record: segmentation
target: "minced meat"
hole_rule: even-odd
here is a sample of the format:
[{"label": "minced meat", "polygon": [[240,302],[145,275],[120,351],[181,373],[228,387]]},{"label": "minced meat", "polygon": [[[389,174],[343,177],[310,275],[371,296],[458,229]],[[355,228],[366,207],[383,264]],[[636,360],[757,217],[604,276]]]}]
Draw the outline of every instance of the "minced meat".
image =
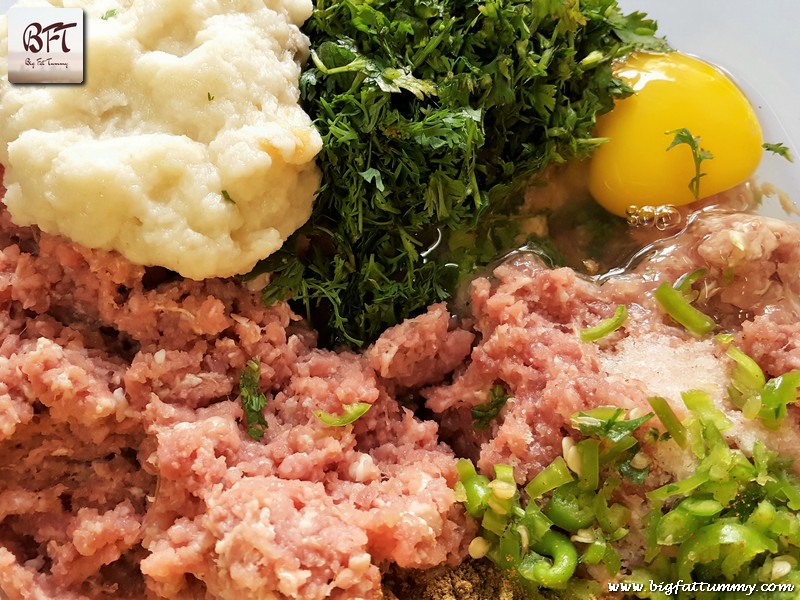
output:
[{"label": "minced meat", "polygon": [[[265,309],[258,295],[236,281],[210,280],[202,282],[147,276],[145,270],[112,253],[87,249],[31,228],[15,227],[4,212],[0,217],[0,456],[0,590],[10,599],[170,598],[373,598],[381,595],[381,570],[390,564],[413,568],[460,563],[474,528],[456,502],[452,488],[456,480],[454,452],[439,442],[436,423],[421,421],[391,398],[364,355],[316,350],[315,336],[283,302]],[[261,441],[247,436],[238,394],[238,377],[251,357],[260,363],[260,387],[267,398],[268,430]],[[353,401],[370,403],[372,409],[352,426],[328,427],[312,414],[316,409],[336,414]],[[455,366],[451,359],[428,373],[431,382]],[[449,315],[440,309],[433,318],[444,319],[446,339]]]},{"label": "minced meat", "polygon": [[[678,235],[653,246],[634,266],[602,283],[567,269],[547,269],[535,255],[519,253],[470,285],[467,319],[459,327],[443,304],[393,328],[362,354],[318,349],[315,336],[285,302],[265,307],[257,294],[236,280],[189,281],[134,265],[114,253],[86,249],[33,228],[16,227],[2,211],[0,225],[0,589],[10,599],[93,599],[444,598],[518,597],[518,592],[473,563],[461,564],[478,525],[466,518],[454,494],[456,456],[471,457],[487,476],[497,462],[510,464],[523,484],[562,452],[572,413],[604,404],[648,411],[647,396],[663,395],[681,415],[680,391],[704,388],[734,424],[724,434],[747,452],[758,438],[787,458],[800,458],[798,415],[790,406],[790,426],[769,433],[731,407],[725,393],[732,363],[716,340],[695,338],[666,316],[651,295],[656,286],[702,266],[708,272],[698,302],[771,377],[800,367],[800,229],[787,223],[749,215],[708,213]],[[641,560],[643,491],[691,472],[692,458],[657,447],[647,451],[653,467],[643,488],[622,485],[618,499],[632,508],[631,531],[620,550],[627,568]],[[238,377],[252,357],[259,363],[267,429],[260,441],[247,436],[239,394]],[[581,342],[580,330],[612,315],[619,303],[628,306],[628,321],[599,342]],[[475,431],[470,409],[485,402],[497,384],[509,398],[487,429]],[[326,426],[313,412],[341,413],[344,405],[358,402],[372,406],[354,425]],[[421,396],[432,419],[420,419],[404,402]],[[462,564],[460,572],[437,570]]]}]

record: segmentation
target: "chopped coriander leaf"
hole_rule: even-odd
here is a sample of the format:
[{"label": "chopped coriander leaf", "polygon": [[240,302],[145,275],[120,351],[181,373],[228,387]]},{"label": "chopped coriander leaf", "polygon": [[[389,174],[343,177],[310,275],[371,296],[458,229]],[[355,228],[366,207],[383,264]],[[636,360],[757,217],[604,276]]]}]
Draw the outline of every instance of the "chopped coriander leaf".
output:
[{"label": "chopped coriander leaf", "polygon": [[687,144],[691,150],[695,171],[695,175],[690,181],[688,187],[696,199],[700,199],[700,179],[707,174],[701,172],[701,164],[704,160],[713,159],[713,154],[706,149],[699,146],[701,141],[700,137],[693,136],[687,128],[683,128],[667,132],[667,134],[673,134],[674,138],[667,148],[668,151],[681,144]]},{"label": "chopped coriander leaf", "polygon": [[[514,214],[521,204],[521,191],[530,176],[550,166],[586,156],[603,141],[593,136],[596,115],[610,110],[615,99],[631,94],[631,88],[612,74],[611,62],[635,49],[666,50],[666,43],[654,36],[655,24],[639,13],[622,15],[614,0],[533,3],[526,1],[432,0],[421,5],[414,0],[333,0],[319,3],[303,30],[313,42],[312,57],[300,79],[302,100],[324,140],[319,160],[323,180],[310,221],[257,269],[274,273],[263,297],[265,304],[288,298],[321,332],[322,344],[362,346],[393,325],[450,296],[453,282],[497,257],[495,241],[470,256],[448,251],[453,241],[473,237],[484,245],[483,231],[499,231],[489,223]],[[514,239],[506,251],[528,243]],[[441,237],[439,251],[430,250]]]},{"label": "chopped coriander leaf", "polygon": [[223,189],[221,192],[221,194],[224,200],[231,203],[235,204],[235,200],[231,197],[228,191]]},{"label": "chopped coriander leaf", "polygon": [[248,435],[254,439],[258,440],[262,438],[268,426],[263,413],[267,400],[265,395],[259,391],[260,375],[260,362],[256,359],[249,359],[239,378],[241,403],[243,408]]},{"label": "chopped coriander leaf", "polygon": [[111,9],[107,11],[101,16],[102,21],[103,20],[107,20],[111,18],[116,16],[118,14],[118,10],[116,9]]},{"label": "chopped coriander leaf", "polygon": [[209,92],[207,92],[207,98],[209,102],[214,100],[215,96],[213,95]]},{"label": "chopped coriander leaf", "polygon": [[471,413],[475,430],[480,431],[488,428],[491,423],[497,416],[510,397],[506,392],[504,387],[499,384],[494,384],[489,392],[489,400],[472,408]]},{"label": "chopped coriander leaf", "polygon": [[364,402],[359,402],[355,403],[342,405],[342,415],[336,415],[318,410],[313,413],[321,422],[328,426],[341,427],[351,424],[361,417],[371,408],[371,404]]},{"label": "chopped coriander leaf", "polygon": [[763,148],[767,151],[773,153],[782,157],[790,162],[794,162],[793,156],[792,156],[790,148],[783,144],[784,143],[778,143],[764,143]]},{"label": "chopped coriander leaf", "polygon": [[649,474],[650,470],[649,466],[639,467],[632,464],[638,451],[638,446],[629,451],[625,458],[622,459],[617,466],[618,471],[624,478],[629,480],[635,484],[639,485],[643,484]]}]

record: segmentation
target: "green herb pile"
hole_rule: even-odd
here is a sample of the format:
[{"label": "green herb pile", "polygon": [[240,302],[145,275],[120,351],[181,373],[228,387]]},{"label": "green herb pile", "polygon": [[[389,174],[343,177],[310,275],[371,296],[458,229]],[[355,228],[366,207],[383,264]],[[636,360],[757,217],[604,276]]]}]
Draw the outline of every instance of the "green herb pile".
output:
[{"label": "green herb pile", "polygon": [[[498,214],[510,213],[525,180],[546,167],[586,155],[602,141],[591,137],[596,115],[611,109],[614,99],[630,92],[611,72],[611,61],[636,48],[665,49],[663,41],[654,37],[655,25],[641,14],[621,15],[614,0],[373,0],[320,0],[304,30],[312,41],[312,57],[301,79],[302,100],[324,140],[324,148],[318,160],[324,180],[310,221],[257,269],[274,273],[263,297],[267,304],[290,296],[323,335],[323,343],[359,346],[376,338],[384,329],[448,296],[448,289],[473,266],[496,257],[500,245],[520,241],[492,230]],[[440,241],[436,252],[427,252]]]}]

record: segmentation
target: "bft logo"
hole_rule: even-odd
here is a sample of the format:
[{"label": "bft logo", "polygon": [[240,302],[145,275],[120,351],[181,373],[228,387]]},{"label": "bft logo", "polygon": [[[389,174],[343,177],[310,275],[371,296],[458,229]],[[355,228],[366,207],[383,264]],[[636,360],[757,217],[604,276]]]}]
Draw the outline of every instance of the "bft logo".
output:
[{"label": "bft logo", "polygon": [[25,50],[29,52],[36,53],[40,52],[46,46],[45,52],[50,53],[50,46],[51,42],[61,40],[61,49],[63,53],[68,53],[71,51],[67,44],[67,39],[66,32],[71,28],[77,28],[77,23],[69,23],[57,22],[44,27],[39,22],[33,22],[25,30],[23,34],[23,45]]},{"label": "bft logo", "polygon": [[84,76],[84,18],[82,8],[34,7],[21,7],[13,6],[8,11],[9,83],[82,83]]}]

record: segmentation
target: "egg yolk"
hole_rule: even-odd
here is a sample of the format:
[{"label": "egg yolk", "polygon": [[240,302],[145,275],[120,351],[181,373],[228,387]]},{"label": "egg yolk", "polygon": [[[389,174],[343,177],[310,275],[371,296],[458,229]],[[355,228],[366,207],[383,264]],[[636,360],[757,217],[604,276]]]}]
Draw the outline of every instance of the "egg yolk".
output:
[{"label": "egg yolk", "polygon": [[714,156],[700,162],[699,199],[731,188],[749,178],[756,169],[763,151],[761,129],[753,108],[743,93],[724,73],[705,62],[680,53],[640,53],[631,55],[615,69],[615,74],[631,86],[635,93],[617,103],[612,111],[598,118],[595,135],[610,139],[596,150],[589,164],[589,189],[594,198],[610,212],[623,216],[629,206],[685,205],[697,199],[689,186],[696,174],[694,154],[689,144],[679,144],[667,151],[678,130],[686,128],[693,137],[700,137],[699,146]]}]

